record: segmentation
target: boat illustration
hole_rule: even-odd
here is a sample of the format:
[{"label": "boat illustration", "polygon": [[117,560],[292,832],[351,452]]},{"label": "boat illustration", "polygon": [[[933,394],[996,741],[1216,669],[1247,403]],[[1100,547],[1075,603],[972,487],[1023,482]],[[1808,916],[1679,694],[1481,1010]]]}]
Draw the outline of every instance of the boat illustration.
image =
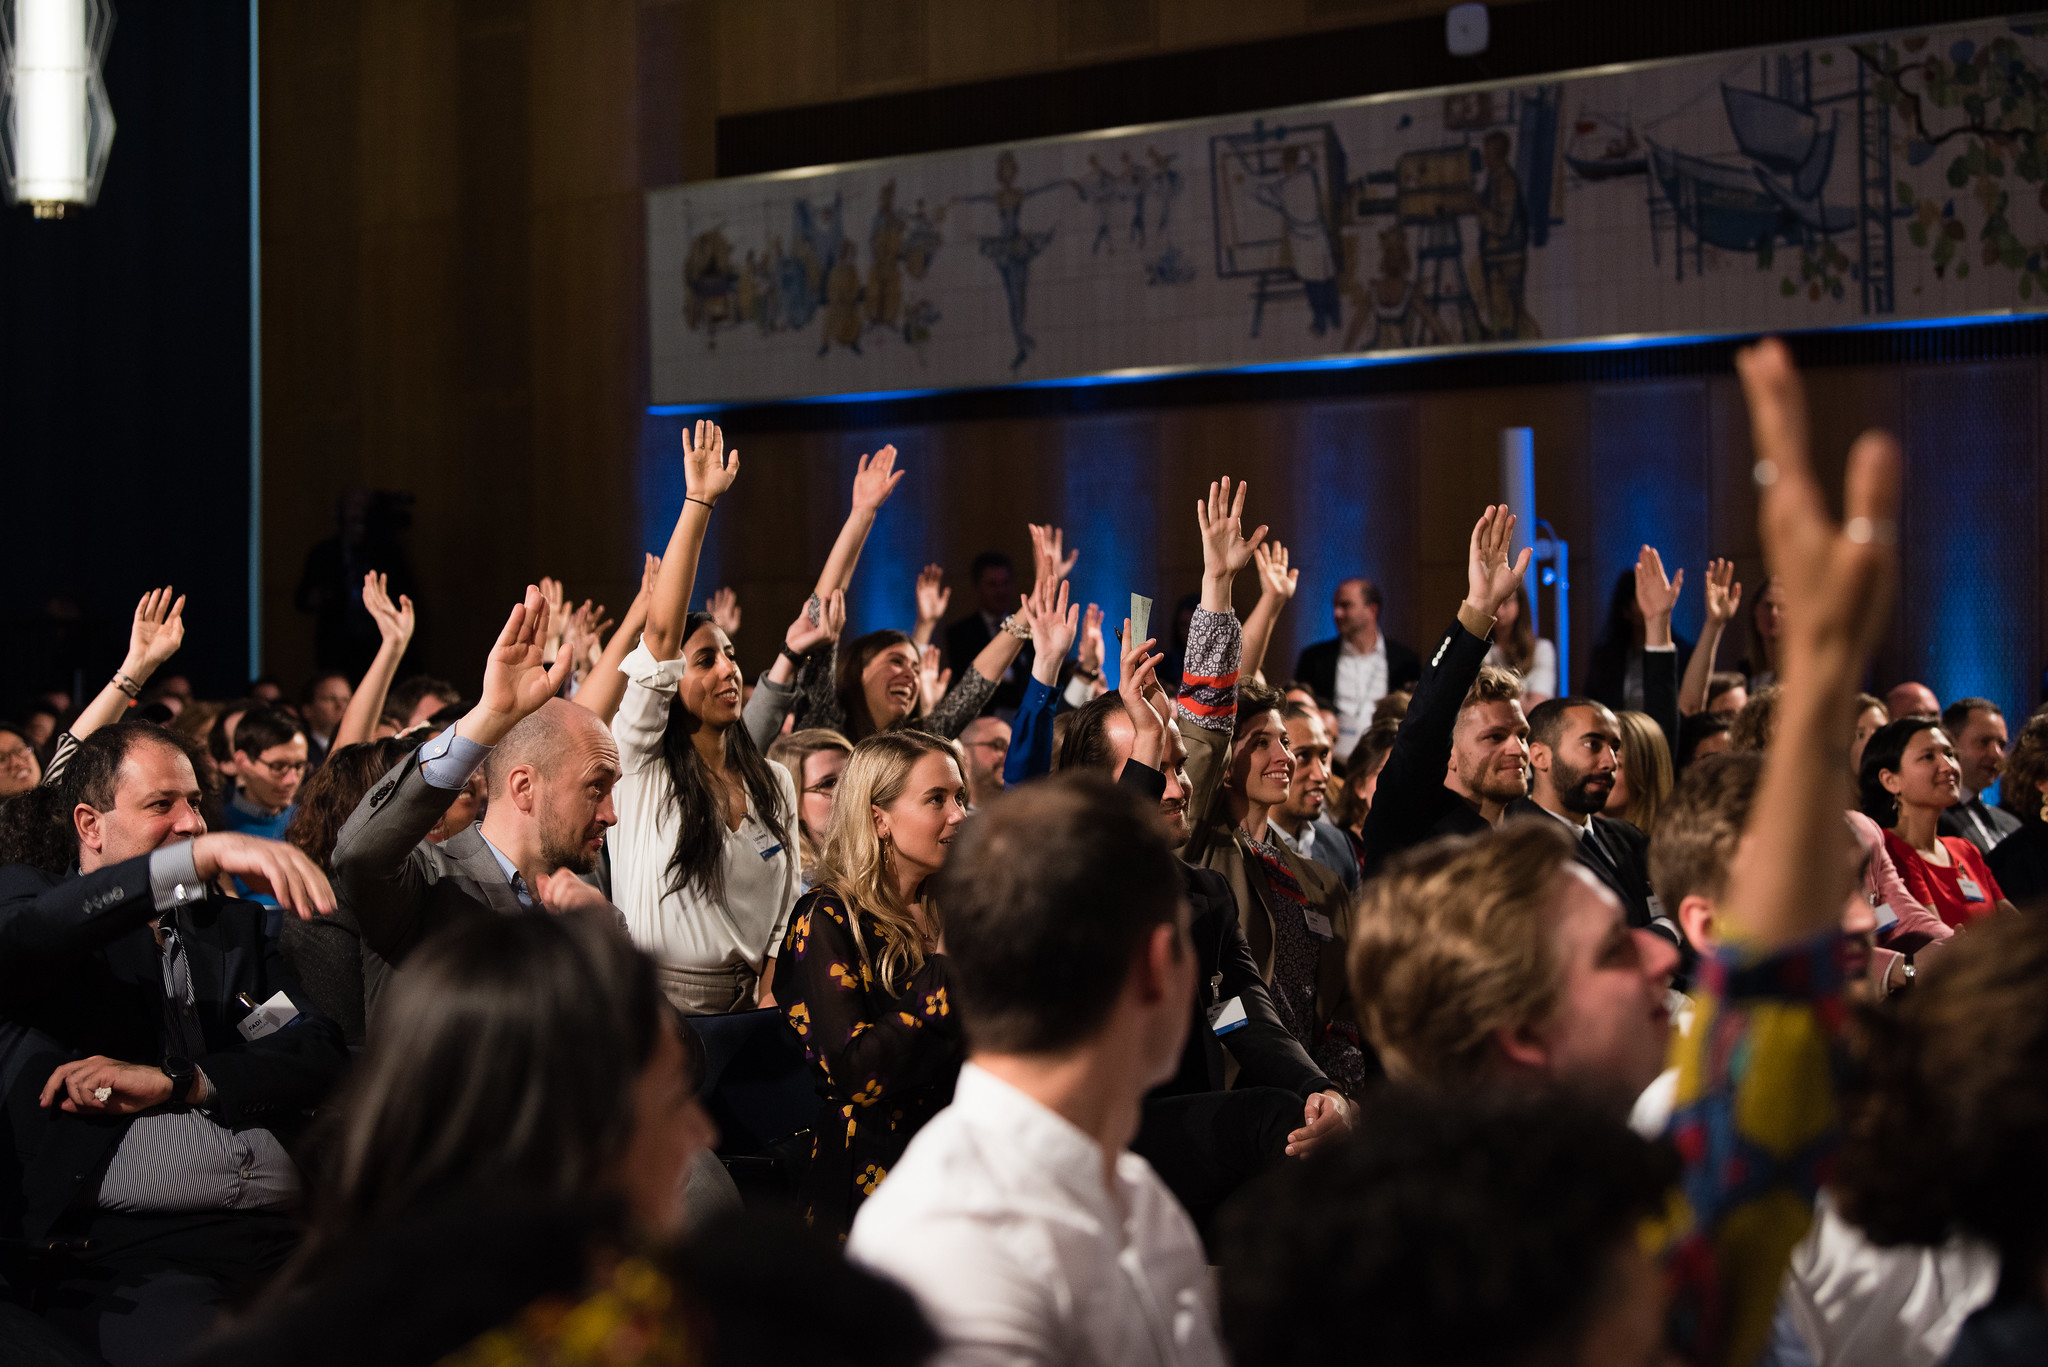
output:
[{"label": "boat illustration", "polygon": [[1855,210],[1845,205],[1827,206],[1821,198],[1832,167],[1838,133],[1838,115],[1823,128],[1818,117],[1809,110],[1779,98],[1724,84],[1721,91],[1730,126],[1741,152],[1752,160],[1755,179],[1776,204],[1806,229],[1824,236],[1843,231],[1855,224]]},{"label": "boat illustration", "polygon": [[1703,243],[1730,251],[1757,251],[1777,237],[1786,220],[1786,210],[1773,195],[1759,185],[1750,165],[1733,166],[1667,148],[1653,139],[1646,139],[1651,174],[1681,224]]},{"label": "boat illustration", "polygon": [[1642,145],[1632,128],[1598,116],[1584,115],[1575,122],[1573,136],[1564,155],[1567,165],[1581,178],[1588,181],[1600,181],[1646,173],[1647,163]]}]

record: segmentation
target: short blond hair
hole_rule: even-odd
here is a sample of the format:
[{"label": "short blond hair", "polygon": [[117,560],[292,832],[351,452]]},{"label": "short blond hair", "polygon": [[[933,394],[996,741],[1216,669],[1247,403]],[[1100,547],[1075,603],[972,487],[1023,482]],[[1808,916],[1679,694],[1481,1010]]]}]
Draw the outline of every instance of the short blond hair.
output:
[{"label": "short blond hair", "polygon": [[1461,704],[1461,710],[1487,703],[1504,702],[1519,702],[1524,692],[1522,677],[1516,670],[1490,665],[1482,667]]},{"label": "short blond hair", "polygon": [[1572,842],[1559,823],[1546,819],[1512,820],[1496,832],[1438,840],[1400,857],[1363,891],[1352,930],[1348,969],[1361,1020],[1390,1077],[1400,1082],[1461,1083],[1482,1080],[1490,1070],[1493,1034],[1544,1019],[1555,1009],[1564,983],[1546,912],[1556,895],[1555,877],[1575,856]]}]

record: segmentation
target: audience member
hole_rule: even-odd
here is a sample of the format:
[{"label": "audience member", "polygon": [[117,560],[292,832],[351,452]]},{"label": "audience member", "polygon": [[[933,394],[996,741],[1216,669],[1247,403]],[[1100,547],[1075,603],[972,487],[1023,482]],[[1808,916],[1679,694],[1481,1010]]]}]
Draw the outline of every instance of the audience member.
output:
[{"label": "audience member", "polygon": [[1334,592],[1332,611],[1337,637],[1305,647],[1295,664],[1294,677],[1308,684],[1318,696],[1334,701],[1339,720],[1332,753],[1345,761],[1373,720],[1378,702],[1392,691],[1414,685],[1422,675],[1420,658],[1413,649],[1384,635],[1379,628],[1383,599],[1378,585],[1365,577],[1342,580]]},{"label": "audience member", "polygon": [[1076,773],[1021,786],[969,822],[939,881],[970,1054],[951,1105],[925,1126],[855,1222],[848,1250],[855,1259],[906,1284],[940,1331],[944,1360],[1037,1363],[1222,1364],[1211,1275],[1195,1227],[1150,1166],[1129,1150],[1147,1092],[1175,1072],[1195,992],[1188,909],[1170,852],[1141,801],[1094,775]]},{"label": "audience member", "polygon": [[1741,671],[1724,673],[1715,668],[1727,626],[1738,612],[1743,586],[1734,579],[1734,563],[1719,558],[1709,561],[1703,580],[1705,611],[1700,639],[1687,663],[1680,685],[1679,710],[1682,718],[1713,710],[1738,711],[1746,699],[1746,691],[1730,700],[1728,694],[1747,683]]},{"label": "audience member", "polygon": [[742,719],[741,671],[730,639],[706,612],[688,612],[701,547],[713,506],[738,477],[738,453],[727,456],[718,425],[702,420],[683,446],[687,490],[650,599],[641,643],[621,664],[629,685],[611,725],[621,768],[616,794],[620,822],[610,838],[614,880],[635,942],[654,957],[667,999],[688,1016],[773,1005],[773,969],[798,893],[801,859],[794,837],[798,795],[787,769],[763,757]]},{"label": "audience member", "polygon": [[1335,796],[1331,803],[1331,820],[1349,833],[1362,837],[1365,821],[1375,795],[1380,774],[1390,753],[1402,719],[1381,715],[1359,741],[1336,783]]},{"label": "audience member", "polygon": [[1733,748],[1730,740],[1731,726],[1727,714],[1702,712],[1685,716],[1681,722],[1679,744],[1675,762],[1676,773],[1683,773],[1696,760],[1712,754],[1725,753]]},{"label": "audience member", "polygon": [[[594,714],[556,697],[570,673],[566,647],[550,667],[540,651],[549,612],[537,586],[529,585],[524,601],[514,606],[487,659],[478,702],[462,718],[397,763],[363,799],[337,836],[330,863],[336,887],[361,926],[363,943],[396,968],[433,931],[462,918],[488,912],[589,911],[613,920],[621,916],[601,891],[580,880],[597,867],[605,831],[616,822],[611,793],[620,773],[616,745]],[[435,845],[426,841],[482,769],[489,795],[482,822]]]},{"label": "audience member", "polygon": [[1850,754],[1852,776],[1860,775],[1863,752],[1870,738],[1892,719],[1883,701],[1868,693],[1858,693],[1856,700],[1856,714]]},{"label": "audience member", "polygon": [[1752,690],[1778,682],[1778,650],[1783,631],[1783,597],[1773,577],[1766,577],[1760,590],[1753,601],[1747,626],[1748,647],[1744,658],[1738,662],[1737,669],[1746,675]]},{"label": "audience member", "polygon": [[1766,684],[1754,689],[1741,711],[1732,718],[1729,734],[1730,750],[1762,752],[1769,747],[1774,733],[1779,696],[1778,685]]},{"label": "audience member", "polygon": [[101,728],[122,719],[135,704],[150,679],[182,645],[185,629],[182,615],[185,599],[181,594],[174,599],[172,587],[149,591],[140,599],[132,619],[128,647],[120,668],[63,732],[55,737],[43,768],[43,782],[55,784],[62,778],[72,749]]},{"label": "audience member", "polygon": [[1886,695],[1885,703],[1890,716],[1895,720],[1916,717],[1938,718],[1942,710],[1934,692],[1925,685],[1917,682],[1904,682],[1894,686]]},{"label": "audience member", "polygon": [[1652,716],[1641,712],[1625,711],[1617,715],[1622,737],[1621,760],[1606,809],[1618,818],[1647,833],[1654,827],[1658,811],[1670,792],[1676,775],[1665,734]]},{"label": "audience member", "polygon": [[1728,715],[1738,714],[1750,699],[1746,677],[1735,671],[1717,671],[1708,677],[1706,711]]},{"label": "audience member", "polygon": [[314,648],[316,665],[358,675],[366,668],[377,647],[378,632],[357,596],[365,570],[387,571],[403,593],[413,586],[402,534],[411,524],[412,494],[352,487],[338,497],[336,507],[337,534],[310,547],[292,600],[299,611],[315,616]]},{"label": "audience member", "polygon": [[62,710],[48,702],[38,700],[30,703],[21,713],[20,730],[29,742],[40,751],[45,750],[52,745],[57,734],[62,728]]},{"label": "audience member", "polygon": [[1937,718],[1910,715],[1879,730],[1866,745],[1860,778],[1860,805],[1864,813],[1887,831],[1886,846],[1904,883],[1918,902],[1937,913],[1947,925],[1959,929],[1996,910],[2005,895],[1975,846],[1962,837],[1939,834],[1939,817],[1960,798],[1960,768],[1949,738]]},{"label": "audience member", "polygon": [[2019,817],[2001,807],[1990,806],[1983,800],[1983,793],[1999,782],[2009,741],[2006,722],[2000,708],[1987,698],[1958,699],[1942,712],[1942,725],[1953,741],[1960,770],[1960,801],[1941,815],[1940,833],[1964,837],[1986,855],[2019,827]]},{"label": "audience member", "polygon": [[[1000,636],[1018,598],[1011,559],[1001,551],[983,551],[971,560],[968,575],[976,610],[944,629],[947,664],[957,678],[965,680],[983,651]],[[1024,671],[1009,666],[986,702],[988,706],[1012,712],[1021,702],[1025,689]]]},{"label": "audience member", "polygon": [[1360,859],[1352,840],[1342,830],[1323,818],[1330,778],[1331,740],[1316,710],[1297,704],[1283,704],[1283,726],[1295,767],[1288,784],[1286,799],[1272,808],[1268,820],[1278,840],[1300,858],[1313,860],[1337,875],[1349,892],[1356,892],[1360,877]]},{"label": "audience member", "polygon": [[1509,562],[1515,518],[1503,507],[1488,507],[1475,525],[1468,546],[1468,593],[1431,657],[1432,669],[1419,684],[1385,762],[1362,833],[1365,875],[1371,878],[1389,856],[1440,835],[1473,833],[1497,825],[1507,804],[1526,796],[1528,780],[1528,726],[1520,707],[1521,682],[1512,675],[1482,665],[1496,609],[1520,584],[1531,554],[1526,548],[1517,562]]},{"label": "audience member", "polygon": [[11,723],[0,722],[0,800],[35,788],[42,781],[43,773],[36,747],[24,730]]},{"label": "audience member", "polygon": [[985,715],[968,723],[959,733],[958,741],[966,757],[965,775],[968,791],[969,810],[985,805],[1001,792],[1005,783],[1004,772],[1013,735],[1010,724],[993,715]]},{"label": "audience member", "polygon": [[1552,641],[1534,636],[1526,585],[1521,585],[1514,596],[1502,602],[1494,633],[1494,643],[1484,660],[1487,665],[1516,673],[1523,681],[1522,705],[1526,711],[1557,695],[1557,651]]},{"label": "audience member", "polygon": [[244,695],[266,705],[277,706],[287,706],[282,683],[272,675],[264,674],[249,680],[244,690]]},{"label": "audience member", "polygon": [[806,1223],[845,1236],[863,1202],[888,1177],[916,1133],[950,1101],[965,1049],[954,1007],[957,985],[930,882],[943,866],[966,813],[964,783],[951,744],[922,732],[903,731],[872,736],[855,748],[842,779],[816,887],[799,902],[782,948],[781,1008],[814,1068],[821,1105],[799,1198]]},{"label": "audience member", "polygon": [[[298,717],[281,707],[262,706],[244,715],[236,728],[234,744],[234,779],[220,810],[223,827],[273,841],[283,839],[293,814],[293,802],[307,770],[308,741]],[[238,886],[237,894],[267,906],[274,905],[271,898]],[[280,919],[274,914],[268,929],[273,936],[279,931]]]},{"label": "audience member", "polygon": [[1228,1215],[1220,1278],[1224,1332],[1237,1367],[1366,1361],[1386,1367],[1519,1367],[1527,1363],[1644,1364],[1665,1361],[1656,1268],[1637,1230],[1661,1212],[1678,1169],[1673,1157],[1586,1104],[1561,1096],[1435,1092],[1403,1087],[1383,1092],[1367,1106],[1359,1138],[1264,1182]]},{"label": "audience member", "polygon": [[797,813],[802,870],[799,882],[800,891],[809,892],[814,886],[834,808],[837,788],[854,747],[841,734],[825,729],[813,728],[778,737],[768,750],[769,761],[782,765],[791,776],[798,792]]},{"label": "audience member", "polygon": [[425,724],[444,708],[458,706],[463,700],[461,692],[448,682],[424,676],[415,676],[390,688],[378,726],[378,738],[407,731]]},{"label": "audience member", "polygon": [[2001,782],[2004,809],[2016,814],[2019,826],[1987,855],[1987,864],[2007,897],[2025,909],[2048,895],[2048,714],[2037,714],[2024,725],[2004,766]]},{"label": "audience member", "polygon": [[1683,569],[1667,580],[1659,551],[1644,545],[1632,570],[1624,571],[1617,581],[1605,626],[1590,658],[1584,694],[1614,710],[1643,710],[1656,715],[1672,735],[1677,731],[1679,680],[1689,667],[1692,647],[1672,632],[1669,619],[1683,586]]},{"label": "audience member", "polygon": [[321,670],[314,673],[301,691],[296,711],[303,723],[308,747],[308,768],[317,768],[327,755],[353,694],[349,675],[336,670]]},{"label": "audience member", "polygon": [[208,833],[199,812],[200,783],[182,739],[144,722],[101,726],[76,749],[59,788],[20,798],[46,827],[45,863],[0,866],[0,1085],[5,1089],[13,1164],[0,1255],[10,1299],[46,1316],[94,1357],[116,1365],[170,1363],[201,1335],[237,1288],[279,1266],[295,1244],[299,1171],[288,1153],[308,1110],[323,1099],[348,1057],[338,1027],[318,1014],[264,932],[264,909],[214,892],[215,879],[230,874],[302,916],[333,910],[326,876],[291,845],[235,833]]},{"label": "audience member", "polygon": [[1648,836],[1639,826],[1605,814],[1622,765],[1623,725],[1607,707],[1584,697],[1565,697],[1541,704],[1529,718],[1529,751],[1533,780],[1530,796],[1507,804],[1506,815],[1541,815],[1561,823],[1572,835],[1577,861],[1621,901],[1629,928],[1653,930],[1675,946],[1681,934],[1651,888],[1648,866]]}]

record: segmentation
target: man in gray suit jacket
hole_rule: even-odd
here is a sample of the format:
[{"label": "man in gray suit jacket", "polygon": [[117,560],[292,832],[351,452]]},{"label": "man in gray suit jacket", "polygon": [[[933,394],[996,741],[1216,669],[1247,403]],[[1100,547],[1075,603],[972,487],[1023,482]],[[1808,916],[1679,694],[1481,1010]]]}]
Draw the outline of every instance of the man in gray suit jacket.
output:
[{"label": "man in gray suit jacket", "polygon": [[[476,912],[590,911],[619,916],[602,892],[583,880],[599,863],[605,830],[616,822],[610,792],[621,771],[617,749],[604,723],[592,712],[556,697],[571,664],[566,645],[551,669],[544,655],[548,609],[537,588],[529,587],[524,603],[515,607],[488,660],[477,706],[378,781],[344,825],[330,859],[336,888],[362,928],[363,942],[394,965],[439,927]],[[424,841],[479,767],[486,771],[489,799],[484,820],[438,845]]]}]

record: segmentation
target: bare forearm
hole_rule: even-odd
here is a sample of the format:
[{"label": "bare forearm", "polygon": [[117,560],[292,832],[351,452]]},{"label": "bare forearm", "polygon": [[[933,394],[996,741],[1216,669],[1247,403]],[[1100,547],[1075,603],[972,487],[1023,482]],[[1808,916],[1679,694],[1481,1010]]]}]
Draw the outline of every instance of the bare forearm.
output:
[{"label": "bare forearm", "polygon": [[608,725],[616,714],[628,682],[620,667],[639,639],[646,619],[645,605],[637,600],[604,649],[590,677],[577,692],[573,700],[594,713]]},{"label": "bare forearm", "polygon": [[937,624],[935,621],[921,619],[917,622],[911,635],[913,642],[920,652],[929,645]]},{"label": "bare forearm", "polygon": [[1726,625],[1709,620],[1703,628],[1701,636],[1689,661],[1681,683],[1679,702],[1681,715],[1691,716],[1703,711],[1707,704],[1707,692],[1716,656]]},{"label": "bare forearm", "polygon": [[1243,655],[1240,667],[1241,677],[1261,675],[1263,662],[1283,601],[1270,594],[1262,594],[1258,602],[1245,619],[1243,627]]},{"label": "bare forearm", "polygon": [[972,669],[989,682],[1000,682],[1022,649],[1023,641],[1008,631],[999,629],[972,662]]},{"label": "bare forearm", "polygon": [[647,647],[657,660],[672,660],[679,651],[710,509],[699,501],[685,501],[663,559],[647,609],[644,633]]},{"label": "bare forearm", "polygon": [[329,744],[329,753],[370,739],[383,710],[391,685],[407,644],[387,638],[382,642],[376,655],[357,686]]},{"label": "bare forearm", "polygon": [[850,513],[837,538],[818,579],[814,592],[820,599],[836,590],[843,590],[849,586],[862,550],[875,521],[875,510],[855,507]]},{"label": "bare forearm", "polygon": [[1205,610],[1222,613],[1234,613],[1232,595],[1234,576],[1224,571],[1205,569],[1201,589],[1201,605]]}]

